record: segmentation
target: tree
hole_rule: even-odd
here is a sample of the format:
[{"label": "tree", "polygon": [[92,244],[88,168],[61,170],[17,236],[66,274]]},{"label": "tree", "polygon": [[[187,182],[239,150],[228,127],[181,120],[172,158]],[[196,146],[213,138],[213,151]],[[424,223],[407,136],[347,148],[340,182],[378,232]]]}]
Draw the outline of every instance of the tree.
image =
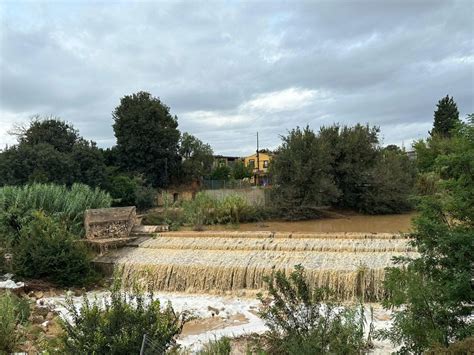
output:
[{"label": "tree", "polygon": [[437,105],[437,109],[434,113],[434,121],[433,130],[430,132],[431,136],[438,135],[445,137],[449,137],[453,128],[460,122],[459,117],[459,112],[457,108],[457,105],[453,99],[453,97],[449,97],[449,95],[445,95],[447,96],[439,100]]},{"label": "tree", "polygon": [[[416,259],[399,258],[398,261],[404,268],[388,268],[385,285],[389,295],[383,306],[395,310],[393,327],[380,334],[396,344],[403,344],[401,352],[420,353],[434,347],[448,347],[451,343],[474,336],[474,325],[471,317],[474,295],[472,284],[472,262],[474,255],[474,117],[470,116],[468,123],[459,126],[451,131],[450,150],[448,154],[441,152],[434,160],[431,173],[436,179],[435,187],[433,192],[420,197],[419,215],[415,220],[412,245],[420,252],[420,257]],[[466,348],[465,353],[470,349]]]},{"label": "tree", "polygon": [[382,149],[378,144],[378,128],[358,125],[351,127],[334,125],[329,127],[322,127],[318,135],[307,127],[304,131],[298,128],[290,132],[288,136],[283,138],[283,143],[279,149],[271,167],[275,186],[272,197],[278,209],[286,218],[310,218],[318,215],[321,206],[338,206],[357,210],[366,213],[391,213],[409,210],[411,206],[410,199],[414,183],[414,167],[404,152],[394,145]]},{"label": "tree", "polygon": [[126,171],[141,174],[155,187],[163,187],[169,184],[178,167],[178,146],[180,135],[178,128],[177,117],[171,115],[169,107],[164,104],[157,98],[146,92],[139,92],[135,94],[124,96],[120,101],[120,105],[114,110],[112,115],[114,120],[113,128],[117,141],[117,153],[120,164]]},{"label": "tree", "polygon": [[27,127],[17,127],[14,133],[17,137],[19,143],[0,152],[0,185],[18,185],[35,182],[51,182],[70,186],[75,182],[82,183],[92,186],[102,186],[106,179],[106,168],[103,155],[94,142],[83,139],[72,125],[66,123],[59,118],[35,116]]},{"label": "tree", "polygon": [[216,167],[215,167],[210,176],[211,179],[214,180],[225,180],[225,181],[229,180],[231,172],[231,169],[226,165],[220,165]]},{"label": "tree", "polygon": [[70,156],[72,161],[75,162],[74,178],[74,182],[86,184],[90,186],[103,186],[107,178],[106,167],[103,154],[101,150],[97,148],[96,143],[92,141],[86,141],[82,139],[74,145]]},{"label": "tree", "polygon": [[294,219],[309,218],[317,216],[319,207],[333,204],[341,194],[331,174],[332,165],[331,148],[326,141],[320,140],[316,134],[308,127],[302,130],[298,127],[289,132],[288,136],[282,137],[283,143],[279,148],[271,166],[275,187],[272,197],[277,207],[285,218]]},{"label": "tree", "polygon": [[60,152],[70,152],[75,144],[80,140],[80,137],[77,130],[70,124],[69,124],[57,117],[51,116],[42,117],[36,114],[31,120],[27,127],[23,126],[16,127],[13,131],[12,134],[17,136],[18,143],[21,145],[25,145],[34,146],[38,144],[49,144],[56,150]]},{"label": "tree", "polygon": [[249,166],[245,166],[244,162],[240,160],[239,160],[235,162],[231,172],[232,173],[232,177],[237,180],[241,180],[247,178],[251,178],[252,176],[252,168]]},{"label": "tree", "polygon": [[371,127],[358,124],[352,127],[335,125],[328,127],[322,127],[320,130],[320,138],[329,149],[331,167],[330,172],[333,176],[336,185],[341,192],[339,199],[337,203],[340,207],[358,210],[362,210],[361,203],[368,190],[371,185],[371,173],[379,157],[378,137],[379,127]]},{"label": "tree", "polygon": [[206,175],[210,174],[213,161],[213,151],[210,145],[202,142],[202,141],[190,134],[184,133],[180,139],[179,153],[182,159],[181,166],[181,177],[183,181],[188,182],[195,179],[199,179]]},{"label": "tree", "polygon": [[411,200],[415,179],[416,172],[414,164],[410,161],[405,151],[401,150],[396,146],[392,145],[380,150],[375,166],[370,171],[369,181],[370,185],[362,196],[359,202],[359,209],[365,213],[374,214],[398,213],[411,210],[413,208]]},{"label": "tree", "polygon": [[33,146],[22,144],[10,147],[0,154],[0,181],[2,185],[19,185],[36,182],[51,182],[70,185],[73,181],[74,169],[73,167],[75,162],[70,159],[70,154],[58,151],[52,145],[45,143],[41,143]]}]

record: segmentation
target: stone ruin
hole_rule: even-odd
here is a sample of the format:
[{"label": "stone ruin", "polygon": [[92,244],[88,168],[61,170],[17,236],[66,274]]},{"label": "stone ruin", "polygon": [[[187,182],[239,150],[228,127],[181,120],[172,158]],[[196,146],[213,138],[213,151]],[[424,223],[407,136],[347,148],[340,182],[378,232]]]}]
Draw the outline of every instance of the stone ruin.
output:
[{"label": "stone ruin", "polygon": [[90,209],[85,211],[84,219],[85,233],[86,239],[91,240],[119,238],[128,238],[137,221],[136,206],[131,206],[129,207],[121,207],[97,209]]},{"label": "stone ruin", "polygon": [[157,233],[168,231],[168,225],[141,225],[141,216],[136,215],[136,206],[121,207],[86,210],[84,215],[85,237],[86,243],[101,254],[106,252],[111,248],[119,248],[139,239],[147,238],[151,237]]}]

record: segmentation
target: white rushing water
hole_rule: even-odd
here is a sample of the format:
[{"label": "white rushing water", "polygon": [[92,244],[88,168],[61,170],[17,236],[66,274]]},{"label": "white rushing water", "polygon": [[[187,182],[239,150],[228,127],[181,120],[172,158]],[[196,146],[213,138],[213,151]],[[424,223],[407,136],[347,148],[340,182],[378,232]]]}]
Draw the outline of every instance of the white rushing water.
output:
[{"label": "white rushing water", "polygon": [[[260,302],[254,298],[250,298],[231,296],[218,296],[202,294],[176,293],[161,292],[154,295],[164,306],[170,301],[175,311],[180,312],[188,312],[199,319],[193,321],[193,329],[189,330],[184,329],[178,340],[178,344],[194,353],[198,351],[208,342],[225,336],[234,337],[255,333],[260,334],[267,330],[265,324],[257,315]],[[374,324],[376,330],[390,327],[390,313],[382,309],[380,305],[374,303]],[[68,318],[68,312],[64,306],[65,296],[58,296],[43,299],[44,304],[53,308],[63,317]],[[388,354],[395,349],[387,342],[375,341],[375,349],[370,353],[377,354]],[[87,299],[100,301],[109,296],[107,292],[98,291],[87,293]],[[73,303],[80,308],[82,297],[73,297]],[[370,320],[370,309],[369,304],[366,308],[366,317]]]}]

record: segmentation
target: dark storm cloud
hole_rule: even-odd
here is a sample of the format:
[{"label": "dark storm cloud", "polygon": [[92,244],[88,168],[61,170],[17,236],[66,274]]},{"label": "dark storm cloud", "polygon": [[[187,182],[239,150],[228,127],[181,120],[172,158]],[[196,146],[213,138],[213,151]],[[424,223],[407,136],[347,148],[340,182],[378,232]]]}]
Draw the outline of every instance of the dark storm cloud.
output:
[{"label": "dark storm cloud", "polygon": [[474,111],[473,3],[469,1],[369,1],[213,2],[119,2],[38,2],[7,2],[0,5],[1,26],[0,37],[0,143],[13,142],[5,133],[13,123],[27,120],[30,114],[56,114],[75,124],[84,136],[106,147],[114,144],[111,113],[123,95],[143,90],[158,96],[178,115],[181,130],[188,131],[211,144],[217,153],[244,154],[254,150],[257,129],[263,146],[276,147],[279,143],[279,135],[296,126],[309,124],[314,128],[335,122],[351,124],[359,122],[382,126],[383,143],[409,144],[413,139],[424,137],[429,129],[437,100],[448,93],[454,96],[463,115]]}]

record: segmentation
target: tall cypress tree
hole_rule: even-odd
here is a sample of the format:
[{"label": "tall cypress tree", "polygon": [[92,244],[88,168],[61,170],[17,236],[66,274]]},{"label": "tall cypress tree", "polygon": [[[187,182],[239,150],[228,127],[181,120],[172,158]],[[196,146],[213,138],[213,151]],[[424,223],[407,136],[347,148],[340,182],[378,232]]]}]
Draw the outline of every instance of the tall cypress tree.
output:
[{"label": "tall cypress tree", "polygon": [[437,109],[434,113],[434,123],[433,130],[429,133],[432,135],[439,135],[445,137],[449,137],[451,131],[459,121],[459,112],[456,104],[453,99],[453,97],[449,97],[449,95],[445,95],[447,96],[439,100],[437,105]]}]

